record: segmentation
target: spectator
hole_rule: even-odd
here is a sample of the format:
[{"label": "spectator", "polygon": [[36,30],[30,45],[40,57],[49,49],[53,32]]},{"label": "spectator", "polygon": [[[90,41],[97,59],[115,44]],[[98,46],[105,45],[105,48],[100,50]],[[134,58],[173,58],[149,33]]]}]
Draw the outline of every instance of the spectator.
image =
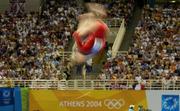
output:
[{"label": "spectator", "polygon": [[[76,2],[61,1],[59,4],[57,1],[51,1],[45,7],[41,15],[34,12],[26,14],[20,17],[16,16],[12,16],[10,13],[2,14],[0,16],[0,46],[1,44],[0,53],[0,71],[1,79],[8,77],[19,80],[20,79],[48,79],[53,78],[51,79],[58,78],[62,74],[63,74],[62,70],[65,63],[62,61],[60,53],[66,49],[68,45],[70,38],[72,32],[77,24],[76,17],[79,12]],[[59,69],[62,72],[58,72]]]},{"label": "spectator", "polygon": [[132,78],[132,80],[139,82],[134,86],[139,85],[139,89],[141,89],[140,86],[149,85],[149,83],[145,81],[151,79],[157,79],[158,81],[162,81],[163,84],[165,88],[169,88],[173,85],[172,81],[176,81],[179,77],[179,60],[178,58],[180,55],[177,44],[177,40],[179,37],[175,36],[179,34],[178,30],[177,32],[178,26],[178,21],[179,15],[177,12],[179,11],[179,7],[178,7],[171,5],[167,7],[161,6],[155,6],[155,8],[151,8],[150,9],[148,5],[144,7],[143,11],[142,18],[135,29],[135,32],[133,36],[132,47],[129,49],[128,54],[121,55],[117,55],[117,57],[113,58],[109,58],[105,64],[104,65],[104,70],[108,71],[110,76],[112,76],[112,72],[117,71],[117,77],[121,77],[122,78],[117,78],[118,80],[123,78],[123,77],[127,79]]}]

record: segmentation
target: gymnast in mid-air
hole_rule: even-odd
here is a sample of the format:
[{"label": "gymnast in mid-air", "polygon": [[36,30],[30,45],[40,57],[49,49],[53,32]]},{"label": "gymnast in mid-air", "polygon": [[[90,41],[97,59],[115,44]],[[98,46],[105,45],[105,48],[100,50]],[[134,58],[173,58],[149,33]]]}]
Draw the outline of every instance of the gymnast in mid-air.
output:
[{"label": "gymnast in mid-air", "polygon": [[104,23],[102,19],[103,19],[106,17],[107,17],[106,11],[103,5],[102,5],[95,3],[88,3],[86,4],[88,11],[88,13],[83,14],[78,17],[79,22],[77,30],[73,33],[73,38],[75,42],[75,43],[72,50],[72,62],[74,62],[76,64],[83,63],[90,59],[91,59],[97,55],[99,53],[105,48],[106,38],[108,34],[109,30],[108,26]]}]

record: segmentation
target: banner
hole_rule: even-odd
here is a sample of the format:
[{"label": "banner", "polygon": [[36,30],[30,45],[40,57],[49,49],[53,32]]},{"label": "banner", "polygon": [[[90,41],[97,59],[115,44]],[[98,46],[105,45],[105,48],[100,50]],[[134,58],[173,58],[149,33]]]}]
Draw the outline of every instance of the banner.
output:
[{"label": "banner", "polygon": [[148,104],[148,108],[152,110],[153,111],[180,111],[180,91],[178,90],[154,90],[154,91],[152,90],[150,91],[146,91],[146,93]]},{"label": "banner", "polygon": [[[140,105],[144,107],[145,108],[147,108],[147,104],[145,91],[135,91],[125,90],[119,91],[113,90],[109,91],[105,90],[90,90],[76,91],[72,90],[72,91],[67,90],[67,91],[47,90],[30,90],[30,92],[29,111],[127,111],[130,105],[138,106]],[[139,109],[135,106],[135,110]]]},{"label": "banner", "polygon": [[0,88],[0,111],[22,111],[21,105],[22,107],[21,101],[21,97],[20,88]]},{"label": "banner", "polygon": [[29,89],[27,88],[21,88],[21,93],[22,107],[22,111],[28,111],[29,101]]}]

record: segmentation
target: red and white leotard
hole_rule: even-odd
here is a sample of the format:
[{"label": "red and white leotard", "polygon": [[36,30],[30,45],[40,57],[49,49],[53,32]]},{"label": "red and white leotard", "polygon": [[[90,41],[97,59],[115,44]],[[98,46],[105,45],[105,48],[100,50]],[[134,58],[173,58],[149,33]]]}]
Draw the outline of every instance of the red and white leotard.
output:
[{"label": "red and white leotard", "polygon": [[[87,55],[91,53],[94,53],[94,48],[95,50],[97,49],[95,47],[99,47],[100,48],[96,50],[98,50],[99,51],[103,49],[105,47],[106,37],[106,33],[108,29],[107,25],[104,23],[98,20],[97,19],[96,25],[97,23],[97,29],[93,32],[89,34],[85,40],[82,40],[82,37],[79,36],[78,32],[74,32],[73,35],[73,37],[77,45],[78,51],[82,53],[83,54]],[[97,40],[100,40],[101,41],[101,45],[100,46],[96,45],[95,45]],[[95,52],[96,53],[97,51],[95,51]]]}]

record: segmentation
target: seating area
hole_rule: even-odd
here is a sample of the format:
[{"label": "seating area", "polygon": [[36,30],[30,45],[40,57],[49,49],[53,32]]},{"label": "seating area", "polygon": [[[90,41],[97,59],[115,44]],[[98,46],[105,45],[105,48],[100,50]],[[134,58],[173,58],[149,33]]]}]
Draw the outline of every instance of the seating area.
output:
[{"label": "seating area", "polygon": [[135,1],[133,0],[114,0],[110,1],[102,0],[92,0],[92,2],[94,2],[104,4],[104,6],[105,6],[107,10],[108,18],[113,19],[122,18],[126,19],[125,20],[127,24],[132,16],[133,11],[135,6]]},{"label": "seating area", "polygon": [[7,79],[9,78],[17,80],[24,79],[62,79],[66,78],[61,69],[63,68],[65,63],[62,60],[60,53],[65,51],[69,43],[70,38],[71,40],[71,35],[75,28],[77,24],[76,17],[80,12],[75,2],[62,1],[64,2],[56,3],[51,2],[45,6],[41,14],[33,12],[26,14],[22,16],[10,16],[12,15],[7,13],[5,14],[0,14],[0,46],[1,44],[0,51],[0,79]]},{"label": "seating area", "polygon": [[137,26],[134,33],[132,44],[127,54],[120,54],[114,58],[110,58],[104,65],[104,69],[99,76],[100,79],[105,80],[135,80],[139,83],[146,84],[146,80],[153,79],[158,81],[162,81],[164,85],[170,86],[173,80],[175,82],[179,79],[180,73],[180,61],[179,44],[178,40],[180,39],[179,32],[179,25],[178,21],[180,16],[178,12],[180,11],[179,7],[173,6],[172,5],[168,6],[157,6],[154,8],[150,8],[148,5],[144,7],[142,17]]},{"label": "seating area", "polygon": [[[61,0],[59,1],[50,0],[45,5],[41,13],[32,12],[21,16],[12,16],[12,14],[5,13],[0,15],[0,80],[12,79],[15,80],[38,80],[42,79],[61,80],[66,80],[67,76],[63,69],[66,67],[66,58],[62,58],[61,53],[65,52],[68,46],[73,32],[76,28],[78,23],[76,19],[78,15],[84,12],[84,8],[78,6],[77,2],[73,1],[70,2]],[[103,80],[113,80],[124,81],[128,80],[137,81],[136,85],[140,85],[140,87],[148,84],[146,80],[156,80],[157,84],[160,80],[165,86],[169,87],[173,84],[174,85],[179,78],[180,74],[180,49],[179,16],[180,8],[175,5],[156,5],[153,9],[146,5],[143,10],[141,19],[135,29],[131,46],[126,54],[119,54],[114,58],[108,58],[108,60],[104,62],[102,73],[98,75],[97,79]],[[99,2],[106,6],[108,10],[108,19],[125,18],[127,24],[134,10],[134,0],[117,0],[110,3],[108,2]]]},{"label": "seating area", "polygon": [[[22,15],[14,16],[8,12],[4,14],[0,14],[0,46],[1,44],[0,53],[0,79],[27,79],[66,79],[67,75],[61,70],[66,66],[66,62],[62,59],[60,53],[65,51],[69,44],[69,40],[71,39],[71,34],[75,29],[77,25],[77,21],[76,19],[78,15],[84,12],[83,8],[79,7],[76,1],[70,1],[72,2],[61,0],[58,1],[54,0],[49,0],[43,7],[41,13],[32,12]],[[108,6],[109,10],[108,11],[110,18],[114,18],[125,17],[122,13],[127,14],[124,12],[128,11],[130,4],[126,1],[127,7],[126,5],[116,6],[117,3],[112,2]],[[116,8],[123,8],[117,13],[114,9]]]}]

